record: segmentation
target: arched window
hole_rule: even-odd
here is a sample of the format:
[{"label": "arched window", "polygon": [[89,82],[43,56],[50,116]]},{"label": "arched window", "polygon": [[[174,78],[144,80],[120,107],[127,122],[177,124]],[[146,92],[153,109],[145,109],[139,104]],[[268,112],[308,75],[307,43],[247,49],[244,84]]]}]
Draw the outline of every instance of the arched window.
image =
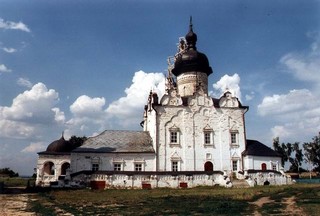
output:
[{"label": "arched window", "polygon": [[62,164],[61,169],[61,175],[66,175],[66,170],[70,168],[70,163],[66,162]]},{"label": "arched window", "polygon": [[55,175],[55,168],[54,163],[50,161],[51,162],[46,162],[43,167],[43,174],[46,175]]},{"label": "arched window", "polygon": [[204,164],[204,171],[213,171],[213,166],[212,162],[208,161]]},{"label": "arched window", "polygon": [[266,170],[267,168],[266,164],[264,163],[262,163],[261,166],[261,170]]}]

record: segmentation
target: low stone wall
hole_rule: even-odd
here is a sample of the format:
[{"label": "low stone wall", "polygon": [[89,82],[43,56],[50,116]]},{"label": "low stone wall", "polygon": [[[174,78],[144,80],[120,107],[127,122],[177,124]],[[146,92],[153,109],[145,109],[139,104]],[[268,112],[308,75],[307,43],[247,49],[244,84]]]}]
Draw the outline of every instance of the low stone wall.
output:
[{"label": "low stone wall", "polygon": [[134,173],[119,173],[105,172],[91,173],[87,172],[72,177],[72,182],[79,183],[94,184],[91,182],[105,182],[105,188],[138,188],[142,189],[161,188],[167,187],[168,188],[190,188],[200,186],[211,186],[218,185],[231,188],[232,184],[228,176],[223,176],[223,172],[208,173],[200,172],[176,173],[166,172],[160,173],[162,172]]},{"label": "low stone wall", "polygon": [[261,185],[285,185],[292,184],[292,180],[290,176],[289,176],[284,173],[270,170],[265,170],[267,171],[250,171],[245,173],[246,179],[248,183],[250,186]]}]

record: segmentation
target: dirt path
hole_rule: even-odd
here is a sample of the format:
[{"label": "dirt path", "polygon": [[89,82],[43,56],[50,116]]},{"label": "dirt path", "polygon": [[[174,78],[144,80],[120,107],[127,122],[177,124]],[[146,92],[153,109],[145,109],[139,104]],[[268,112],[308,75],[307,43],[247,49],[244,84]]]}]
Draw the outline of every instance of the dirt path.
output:
[{"label": "dirt path", "polygon": [[281,202],[287,205],[286,206],[285,212],[289,214],[289,215],[293,215],[302,216],[306,215],[301,208],[299,208],[296,204],[295,199],[296,199],[293,195],[292,197],[286,198],[285,197],[283,201]]},{"label": "dirt path", "polygon": [[28,199],[33,195],[25,194],[1,194],[0,197],[0,215],[3,216],[31,216],[36,215],[35,213],[27,212],[26,213]]},{"label": "dirt path", "polygon": [[[250,202],[249,204],[255,205],[259,208],[261,208],[264,204],[271,203],[275,202],[275,201],[270,199],[270,197],[263,197],[254,202]],[[261,215],[258,210],[259,209],[256,209],[253,214],[255,215],[253,216],[261,216]]]},{"label": "dirt path", "polygon": [[[298,207],[295,200],[296,199],[293,195],[292,197],[286,198],[284,198],[281,202],[281,204],[283,204],[286,206],[285,209],[282,209],[282,214],[279,215],[301,216],[307,216],[302,209]],[[262,215],[259,210],[261,209],[264,204],[273,203],[275,203],[275,200],[270,199],[270,197],[263,197],[261,198],[254,202],[252,202],[248,203],[256,206],[256,208],[253,214],[255,216],[262,216]]]}]

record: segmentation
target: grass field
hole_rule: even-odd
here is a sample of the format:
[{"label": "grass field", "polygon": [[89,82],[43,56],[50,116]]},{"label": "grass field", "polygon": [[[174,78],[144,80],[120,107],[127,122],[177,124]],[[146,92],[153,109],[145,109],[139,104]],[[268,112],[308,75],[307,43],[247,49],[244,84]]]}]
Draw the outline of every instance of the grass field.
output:
[{"label": "grass field", "polygon": [[6,187],[26,187],[28,183],[29,180],[29,184],[33,185],[35,181],[35,179],[31,178],[12,177],[0,177],[0,182],[3,182]]},{"label": "grass field", "polygon": [[141,190],[133,189],[129,190],[115,189],[111,189],[100,191],[95,191],[87,189],[77,190],[58,190],[45,193],[40,193],[28,202],[28,211],[36,212],[39,215],[62,215],[67,213],[75,215],[260,215],[318,215],[320,211],[320,184],[297,184],[289,186],[268,186],[249,188],[232,188],[230,189],[218,187],[201,187],[189,189],[163,189]]}]

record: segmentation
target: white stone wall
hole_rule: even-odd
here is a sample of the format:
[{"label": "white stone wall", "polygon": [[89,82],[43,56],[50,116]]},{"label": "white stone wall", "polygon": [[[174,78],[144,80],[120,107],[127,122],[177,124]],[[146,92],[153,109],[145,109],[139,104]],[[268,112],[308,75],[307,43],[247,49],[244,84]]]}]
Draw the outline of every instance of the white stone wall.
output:
[{"label": "white stone wall", "polygon": [[285,175],[284,173],[270,172],[255,172],[257,173],[252,173],[248,174],[248,176],[247,181],[250,186],[263,185],[283,185],[292,184],[292,180],[290,176]]},{"label": "white stone wall", "polygon": [[[69,163],[70,165],[70,155],[66,154],[67,155],[39,155],[37,163],[37,172],[36,185],[49,186],[50,184],[50,182],[57,181],[59,176],[61,175],[61,166],[65,163]],[[44,167],[46,163],[48,163],[51,162],[54,164],[54,175],[52,175],[44,173]]]},{"label": "white stone wall", "polygon": [[142,171],[155,171],[155,154],[151,153],[145,153],[141,154],[137,153],[136,154],[132,153],[71,153],[71,167],[72,173],[79,172],[85,170],[92,170],[92,164],[99,164],[99,170],[108,171],[114,171],[114,163],[121,163],[121,171],[135,171],[135,163],[142,163]]},{"label": "white stone wall", "polygon": [[[203,171],[205,162],[210,161],[214,166],[214,170],[231,171],[232,167],[232,160],[238,160],[238,170],[242,170],[241,154],[245,149],[244,113],[245,110],[240,108],[215,108],[210,97],[203,95],[197,95],[190,98],[189,102],[190,106],[158,106],[154,108],[157,110],[157,124],[148,118],[154,119],[154,113],[148,113],[147,122],[147,130],[154,131],[155,126],[157,129],[157,133],[150,133],[157,146],[158,156],[158,171],[171,171],[171,164],[173,160],[179,161],[179,171]],[[211,128],[213,137],[213,145],[204,145],[204,128]],[[170,144],[170,130],[173,128],[178,128],[179,140],[179,144]],[[237,131],[237,145],[231,145],[230,131]]]},{"label": "white stone wall", "polygon": [[232,185],[229,178],[225,177],[221,174],[214,174],[210,175],[204,174],[196,174],[189,176],[181,174],[177,175],[164,174],[152,175],[141,174],[141,176],[137,173],[133,175],[119,174],[113,174],[109,175],[105,174],[94,174],[89,177],[85,175],[81,175],[77,176],[72,179],[73,182],[85,182],[89,187],[90,181],[100,181],[105,182],[105,188],[142,188],[144,184],[148,184],[152,188],[161,188],[165,187],[170,188],[177,188],[186,187],[190,188],[200,186],[212,186],[217,185],[227,187],[231,187]]},{"label": "white stone wall", "polygon": [[266,169],[269,170],[273,170],[273,165],[276,165],[276,171],[280,171],[281,165],[281,158],[279,157],[273,157],[257,156],[253,156],[249,155],[244,157],[244,162],[245,170],[261,170],[262,168],[262,164],[265,163],[266,165]]}]

